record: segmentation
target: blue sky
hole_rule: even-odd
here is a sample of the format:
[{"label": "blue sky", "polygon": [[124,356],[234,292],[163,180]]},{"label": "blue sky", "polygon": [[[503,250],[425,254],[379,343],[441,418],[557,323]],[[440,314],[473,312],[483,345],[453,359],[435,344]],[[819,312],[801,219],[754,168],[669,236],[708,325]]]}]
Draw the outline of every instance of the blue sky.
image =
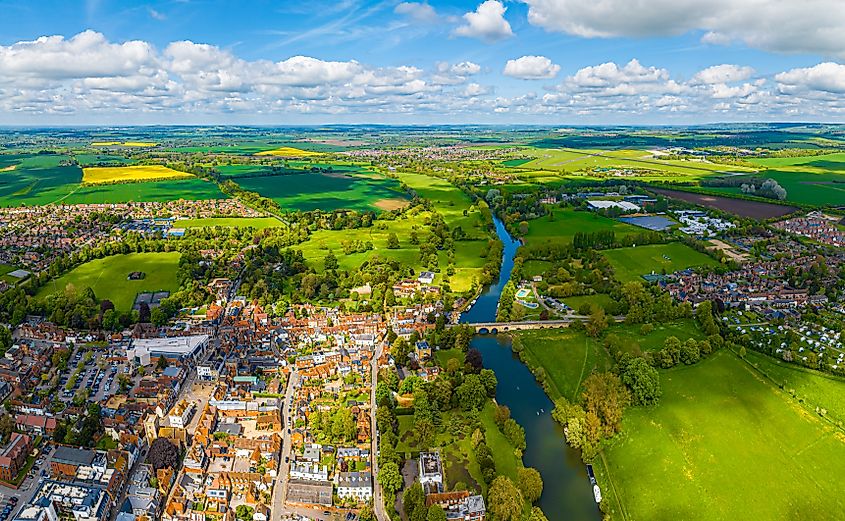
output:
[{"label": "blue sky", "polygon": [[348,0],[311,2],[183,0],[140,2],[84,1],[0,1],[0,120],[0,124],[217,123],[550,123],[690,123],[769,120],[841,121],[845,112],[845,65],[845,15],[836,0],[603,0],[439,1],[415,2]]}]

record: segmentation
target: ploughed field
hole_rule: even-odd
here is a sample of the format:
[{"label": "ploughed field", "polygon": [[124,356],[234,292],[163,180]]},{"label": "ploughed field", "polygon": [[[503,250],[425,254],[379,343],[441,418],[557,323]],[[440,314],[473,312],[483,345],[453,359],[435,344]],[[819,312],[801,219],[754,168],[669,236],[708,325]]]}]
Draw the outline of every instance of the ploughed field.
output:
[{"label": "ploughed field", "polygon": [[713,208],[740,216],[764,220],[783,216],[795,212],[799,208],[792,206],[731,198],[706,194],[658,188],[649,188],[654,192],[661,195],[706,207]]}]

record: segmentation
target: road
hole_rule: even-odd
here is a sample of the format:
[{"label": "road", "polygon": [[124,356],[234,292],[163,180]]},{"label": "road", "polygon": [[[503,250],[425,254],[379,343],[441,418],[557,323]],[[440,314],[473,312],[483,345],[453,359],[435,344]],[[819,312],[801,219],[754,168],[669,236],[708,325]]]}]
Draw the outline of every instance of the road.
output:
[{"label": "road", "polygon": [[283,429],[283,442],[282,451],[278,468],[278,473],[274,487],[273,497],[271,507],[271,521],[281,521],[283,513],[287,513],[285,506],[285,500],[287,492],[287,478],[289,470],[289,465],[286,461],[290,456],[292,447],[290,431],[293,427],[292,416],[286,412],[290,410],[295,394],[295,390],[299,380],[299,374],[295,371],[291,371],[288,381],[284,400],[282,405]]},{"label": "road", "polygon": [[376,400],[376,390],[378,371],[378,361],[381,356],[384,346],[380,344],[376,349],[371,364],[371,369],[372,373],[371,382],[371,423],[372,442],[371,455],[371,466],[373,481],[373,498],[374,512],[378,521],[389,521],[389,517],[385,509],[381,486],[377,480],[378,472],[378,444],[379,436],[377,427],[376,414],[377,405]]}]

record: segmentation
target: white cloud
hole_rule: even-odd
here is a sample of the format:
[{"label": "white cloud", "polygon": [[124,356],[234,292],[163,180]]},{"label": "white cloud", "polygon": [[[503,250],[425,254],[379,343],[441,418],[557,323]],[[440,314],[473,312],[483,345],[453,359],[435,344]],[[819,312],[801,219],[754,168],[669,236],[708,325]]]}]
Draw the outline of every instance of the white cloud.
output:
[{"label": "white cloud", "polygon": [[458,62],[460,63],[451,64],[447,62],[437,62],[435,72],[432,78],[432,83],[443,85],[453,85],[465,83],[469,77],[480,73],[482,69],[480,65],[470,61]]},{"label": "white cloud", "polygon": [[394,13],[407,17],[417,22],[424,23],[433,23],[439,20],[439,16],[433,7],[426,2],[403,2],[394,7]]},{"label": "white cloud", "polygon": [[712,44],[725,44],[735,40],[750,46],[771,51],[793,53],[814,53],[831,56],[845,56],[845,11],[840,0],[773,1],[769,0],[638,0],[521,0],[529,6],[528,18],[530,23],[547,29],[589,38],[600,37],[645,37],[678,35],[693,31],[704,31],[703,41]]},{"label": "white cloud", "polygon": [[796,68],[776,75],[775,78],[781,91],[793,94],[810,91],[816,91],[835,94],[845,94],[845,65],[830,62],[826,62],[807,68]]},{"label": "white cloud", "polygon": [[498,0],[486,0],[477,7],[476,11],[465,13],[463,17],[466,23],[456,28],[453,34],[457,36],[476,38],[489,43],[512,37],[513,33],[510,24],[504,17],[507,8]]},{"label": "white cloud", "polygon": [[555,77],[560,70],[560,66],[552,62],[549,58],[542,56],[532,56],[528,55],[515,59],[507,61],[503,71],[504,75],[527,80],[550,79]]},{"label": "white cloud", "polygon": [[594,66],[589,66],[581,69],[568,80],[572,83],[582,87],[606,87],[617,86],[621,84],[640,83],[653,83],[668,80],[669,72],[665,69],[653,67],[643,67],[637,59],[633,59],[620,68],[615,62],[609,62]]},{"label": "white cloud", "polygon": [[696,73],[691,80],[691,84],[706,84],[729,83],[746,80],[750,78],[755,72],[752,67],[727,64],[722,64],[709,67]]}]

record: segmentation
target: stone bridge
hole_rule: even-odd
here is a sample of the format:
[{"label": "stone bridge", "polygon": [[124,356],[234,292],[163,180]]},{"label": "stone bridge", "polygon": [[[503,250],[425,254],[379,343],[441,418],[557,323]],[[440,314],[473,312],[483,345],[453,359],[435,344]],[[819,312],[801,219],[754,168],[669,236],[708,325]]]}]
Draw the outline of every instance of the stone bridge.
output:
[{"label": "stone bridge", "polygon": [[[454,324],[448,326],[467,325],[473,327],[478,334],[496,334],[502,332],[529,330],[556,329],[569,327],[571,323],[578,321],[585,322],[589,320],[589,316],[579,315],[571,315],[564,319],[537,321],[499,322],[494,322]],[[619,316],[615,317],[608,317],[610,321],[620,322],[624,320],[625,316]]]}]

